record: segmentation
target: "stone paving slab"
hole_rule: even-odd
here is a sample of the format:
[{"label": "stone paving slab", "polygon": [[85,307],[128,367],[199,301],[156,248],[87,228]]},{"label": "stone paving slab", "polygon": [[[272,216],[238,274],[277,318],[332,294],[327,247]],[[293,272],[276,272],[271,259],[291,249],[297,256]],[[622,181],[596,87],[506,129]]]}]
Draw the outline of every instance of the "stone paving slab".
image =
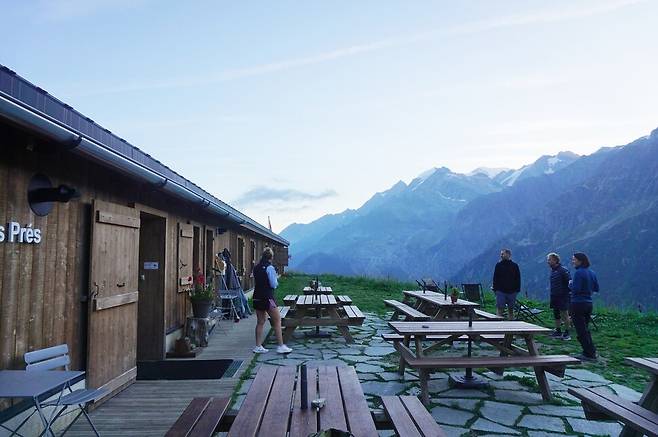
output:
[{"label": "stone paving slab", "polygon": [[522,414],[524,407],[519,405],[490,401],[484,401],[482,406],[479,411],[480,416],[498,423],[509,426],[513,426]]},{"label": "stone paving slab", "polygon": [[532,406],[528,407],[531,412],[535,414],[539,414],[560,417],[569,417],[584,418],[585,416],[582,407],[561,406],[546,404],[544,405],[540,405]]},{"label": "stone paving slab", "polygon": [[474,411],[479,404],[480,404],[481,400],[477,399],[465,399],[453,398],[455,399],[447,398],[432,398],[432,402],[440,405],[447,406],[454,409],[459,409],[471,411]]},{"label": "stone paving slab", "polygon": [[474,414],[468,412],[440,406],[432,408],[430,412],[436,421],[441,424],[454,425],[464,426],[471,420],[475,417]]},{"label": "stone paving slab", "polygon": [[504,426],[486,419],[478,418],[471,426],[471,430],[482,431],[492,433],[515,435],[520,435],[521,433],[512,428]]},{"label": "stone paving slab", "polygon": [[576,433],[600,436],[612,436],[617,437],[621,431],[622,428],[620,424],[616,422],[592,421],[583,419],[567,418],[568,423]]},{"label": "stone paving slab", "polygon": [[562,433],[566,431],[564,422],[561,418],[537,415],[525,415],[518,424],[519,427],[558,432]]}]

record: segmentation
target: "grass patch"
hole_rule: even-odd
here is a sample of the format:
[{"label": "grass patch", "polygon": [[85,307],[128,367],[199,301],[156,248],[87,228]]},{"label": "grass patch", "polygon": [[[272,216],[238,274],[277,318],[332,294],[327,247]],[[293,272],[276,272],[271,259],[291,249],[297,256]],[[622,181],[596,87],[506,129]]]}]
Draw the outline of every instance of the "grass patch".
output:
[{"label": "grass patch", "polygon": [[[654,312],[642,313],[635,311],[625,311],[596,307],[598,330],[592,330],[593,339],[600,356],[599,363],[585,363],[584,367],[614,382],[628,386],[642,392],[650,378],[648,373],[624,363],[624,357],[640,357],[657,356],[658,346],[658,314]],[[417,284],[362,277],[347,277],[332,275],[321,275],[320,280],[323,285],[332,286],[335,294],[344,294],[350,296],[355,304],[363,311],[374,312],[382,316],[387,310],[383,303],[384,299],[403,300],[402,290],[418,290]],[[576,354],[582,351],[572,328],[572,341],[565,341],[553,339],[548,336],[535,336],[542,354]],[[316,276],[288,273],[280,279],[280,285],[276,292],[277,302],[282,303],[284,296],[290,294],[300,294],[302,290]],[[539,317],[545,327],[553,327],[552,312],[548,307],[548,303],[525,299],[521,300],[529,306],[546,310]],[[495,298],[492,292],[485,292],[484,310],[495,313]]]}]

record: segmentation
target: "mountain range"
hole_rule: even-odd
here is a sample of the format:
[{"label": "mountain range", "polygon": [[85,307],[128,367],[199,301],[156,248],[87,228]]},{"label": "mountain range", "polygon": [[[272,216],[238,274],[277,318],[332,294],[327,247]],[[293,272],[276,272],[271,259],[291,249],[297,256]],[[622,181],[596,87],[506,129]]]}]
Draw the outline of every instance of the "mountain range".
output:
[{"label": "mountain range", "polygon": [[582,156],[569,152],[546,156],[518,169],[480,168],[468,174],[455,173],[444,167],[430,169],[407,184],[400,181],[384,192],[377,193],[358,209],[324,216],[308,224],[291,224],[281,234],[290,241],[290,269],[312,273],[329,273],[410,279],[430,277],[455,283],[480,282],[488,286],[501,247],[509,247],[522,270],[522,289],[530,296],[538,298],[547,297],[548,272],[544,256],[551,251],[559,252],[567,264],[572,252],[583,251],[589,254],[601,285],[600,299],[608,305],[658,309],[658,128],[650,134],[624,146],[602,148],[590,155]]}]

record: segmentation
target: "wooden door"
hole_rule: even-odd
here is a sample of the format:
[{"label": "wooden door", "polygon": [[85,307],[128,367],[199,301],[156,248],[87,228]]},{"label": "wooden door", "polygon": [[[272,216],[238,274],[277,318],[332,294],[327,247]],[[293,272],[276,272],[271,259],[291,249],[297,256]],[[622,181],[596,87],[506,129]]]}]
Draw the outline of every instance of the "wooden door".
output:
[{"label": "wooden door", "polygon": [[166,218],[142,212],[140,216],[139,257],[139,291],[138,314],[137,361],[152,360],[161,360],[165,358],[165,337],[164,304],[165,274],[166,238]]},{"label": "wooden door", "polygon": [[134,380],[136,376],[137,321],[139,237],[140,221],[139,212],[132,208],[95,200],[93,206],[92,231],[90,257],[90,298],[88,328],[87,385],[93,388],[104,386],[111,392]]}]

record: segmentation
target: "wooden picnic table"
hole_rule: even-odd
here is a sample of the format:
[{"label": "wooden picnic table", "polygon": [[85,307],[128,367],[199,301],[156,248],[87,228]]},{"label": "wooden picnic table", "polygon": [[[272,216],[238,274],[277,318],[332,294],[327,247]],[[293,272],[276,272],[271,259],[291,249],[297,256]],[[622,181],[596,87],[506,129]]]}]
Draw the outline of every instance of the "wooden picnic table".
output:
[{"label": "wooden picnic table", "polygon": [[334,292],[333,291],[332,287],[328,286],[321,286],[316,289],[312,287],[307,286],[303,288],[303,293],[306,294],[331,294]]},{"label": "wooden picnic table", "polygon": [[352,302],[348,296],[341,296],[345,299],[340,299],[333,295],[303,295],[297,296],[293,305],[282,308],[282,325],[284,329],[284,341],[289,341],[298,326],[316,326],[316,336],[321,336],[319,326],[335,326],[348,343],[352,344],[353,340],[349,332],[348,326],[362,325],[365,317],[361,311],[356,306],[347,304]]},{"label": "wooden picnic table", "polygon": [[[647,371],[651,373],[651,380],[647,385],[639,402],[638,405],[654,413],[658,414],[658,357],[641,358],[627,357],[624,362]],[[628,431],[625,429],[621,435],[632,435],[624,433]]]},{"label": "wooden picnic table", "polygon": [[[414,290],[403,291],[405,298],[405,302],[412,304],[416,310],[428,315],[434,320],[441,320],[445,319],[452,320],[456,320],[468,318],[470,311],[477,318],[474,310],[478,308],[481,304],[462,299],[458,299],[454,304],[449,296],[446,297],[443,293],[439,293],[430,291]],[[410,301],[415,300],[415,302]]]},{"label": "wooden picnic table", "polygon": [[[306,437],[321,430],[332,428],[350,432],[357,437],[377,437],[378,433],[354,368],[346,366],[324,366],[307,369],[307,389],[308,409],[301,410],[301,393],[300,372],[294,366],[263,366],[259,370],[229,431],[229,437],[285,437],[289,431],[289,437]],[[318,398],[325,398],[325,406],[318,411],[311,406],[311,401]]]},{"label": "wooden picnic table", "polygon": [[[459,321],[400,322],[389,322],[389,324],[404,340],[394,340],[394,346],[400,354],[400,371],[404,372],[405,363],[412,367],[418,368],[423,402],[427,405],[429,400],[427,384],[431,370],[446,368],[482,368],[533,367],[542,396],[547,401],[551,399],[551,393],[545,371],[560,376],[564,376],[564,365],[569,364],[579,364],[578,360],[569,356],[559,355],[540,356],[533,339],[534,335],[548,333],[550,329],[524,322],[512,321],[475,321],[469,327],[469,322]],[[486,342],[496,348],[500,353],[499,357],[470,356],[466,357],[429,357],[427,353],[443,345],[449,344],[466,335],[470,340]],[[525,341],[527,350],[512,343],[515,337],[522,337]],[[422,343],[432,336],[442,336],[441,340],[431,340],[433,344],[425,349]],[[502,342],[495,338],[496,333],[504,335]],[[414,351],[409,347],[413,338],[415,345]]]},{"label": "wooden picnic table", "polygon": [[625,424],[619,437],[641,437],[645,435],[653,437],[658,436],[658,358],[643,358],[625,357],[625,363],[642,369],[651,372],[651,380],[647,385],[638,403],[634,403],[627,399],[595,387],[569,388],[569,393],[581,400],[582,405],[586,418],[590,420],[616,420]]}]

